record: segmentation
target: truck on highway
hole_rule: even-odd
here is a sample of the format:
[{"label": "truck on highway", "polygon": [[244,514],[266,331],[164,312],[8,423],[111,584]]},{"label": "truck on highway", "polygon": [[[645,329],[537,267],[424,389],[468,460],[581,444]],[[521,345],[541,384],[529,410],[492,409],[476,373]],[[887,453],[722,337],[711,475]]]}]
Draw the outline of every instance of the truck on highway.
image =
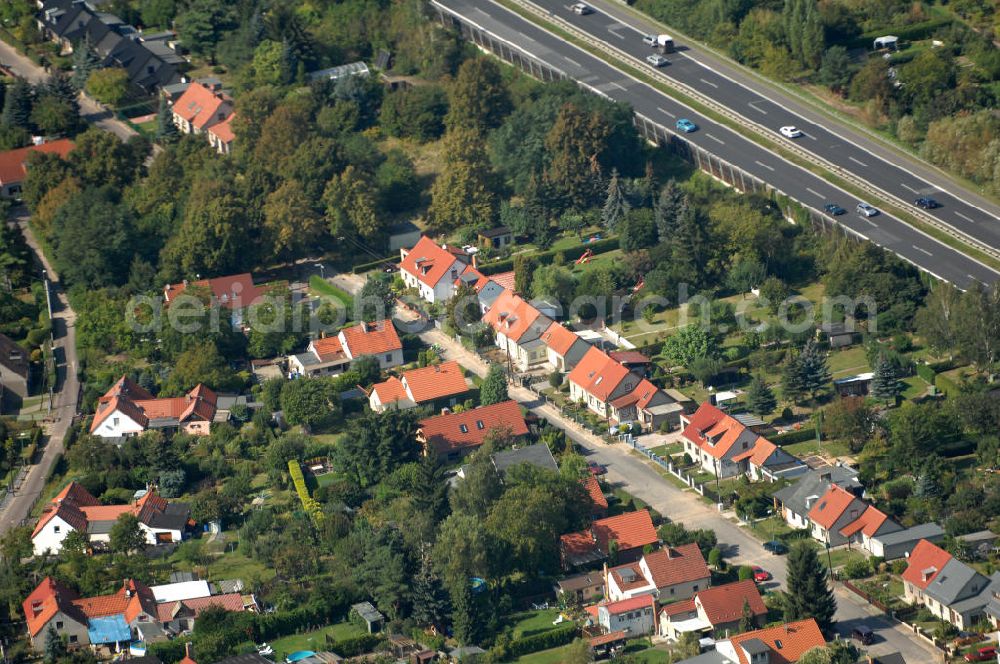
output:
[{"label": "truck on highway", "polygon": [[673,39],[669,35],[663,34],[656,35],[656,41],[655,48],[661,53],[666,54],[675,52],[675,47]]}]

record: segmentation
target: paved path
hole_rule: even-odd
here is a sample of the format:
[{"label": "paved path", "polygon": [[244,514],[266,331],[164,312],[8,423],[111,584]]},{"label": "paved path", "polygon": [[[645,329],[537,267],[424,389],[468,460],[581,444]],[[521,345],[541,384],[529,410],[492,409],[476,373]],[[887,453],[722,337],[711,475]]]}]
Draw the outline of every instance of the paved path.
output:
[{"label": "paved path", "polygon": [[[88,122],[104,130],[114,134],[124,141],[139,134],[132,127],[116,118],[113,113],[85,94],[81,93],[78,98],[81,117]],[[49,76],[45,69],[17,51],[12,45],[0,40],[0,62],[8,67],[19,76],[34,84],[45,81]]]},{"label": "paved path", "polygon": [[45,427],[48,440],[39,463],[29,467],[28,473],[17,492],[0,505],[0,534],[18,525],[27,517],[43,489],[51,467],[64,450],[65,437],[78,410],[79,384],[77,376],[78,367],[75,336],[75,313],[71,308],[56,273],[40,249],[25,217],[16,220],[29,246],[47,273],[50,283],[53,311],[53,330],[57,375],[57,388],[53,394],[51,420]]},{"label": "paved path", "polygon": [[[772,573],[774,578],[765,586],[774,589],[786,583],[785,559],[766,552],[759,541],[692,491],[680,489],[660,476],[652,463],[623,443],[611,445],[567,419],[556,409],[525,388],[510,386],[509,395],[533,412],[566,432],[570,439],[582,447],[587,457],[607,467],[606,479],[645,501],[671,521],[682,523],[690,529],[704,528],[714,531],[729,563],[759,565]],[[855,626],[862,623],[874,630],[880,639],[868,649],[872,655],[900,652],[909,663],[920,664],[942,660],[941,653],[883,616],[872,606],[837,584],[835,589],[838,605],[836,631],[846,638]],[[485,376],[488,367],[481,358],[439,330],[433,329],[419,334],[426,344],[436,344],[443,349],[444,359],[453,359],[479,376]]]}]

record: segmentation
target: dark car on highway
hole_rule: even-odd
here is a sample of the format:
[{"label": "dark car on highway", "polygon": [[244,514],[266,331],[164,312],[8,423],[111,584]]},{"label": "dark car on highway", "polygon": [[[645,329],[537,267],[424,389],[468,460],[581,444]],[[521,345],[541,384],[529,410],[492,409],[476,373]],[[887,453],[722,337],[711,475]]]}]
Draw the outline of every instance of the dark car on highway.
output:
[{"label": "dark car on highway", "polygon": [[917,207],[924,209],[935,209],[941,206],[936,200],[932,198],[920,197],[915,200],[914,203]]},{"label": "dark car on highway", "polygon": [[838,205],[833,203],[824,206],[824,210],[831,215],[836,216],[842,215],[846,213],[846,210]]}]

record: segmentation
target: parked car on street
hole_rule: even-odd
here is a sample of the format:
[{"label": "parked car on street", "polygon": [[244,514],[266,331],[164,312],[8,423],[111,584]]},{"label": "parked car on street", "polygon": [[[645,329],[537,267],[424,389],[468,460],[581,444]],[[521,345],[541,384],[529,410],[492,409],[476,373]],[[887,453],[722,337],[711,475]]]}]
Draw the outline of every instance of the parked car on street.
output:
[{"label": "parked car on street", "polygon": [[764,549],[776,555],[780,555],[788,552],[788,546],[779,540],[770,540],[763,544]]},{"label": "parked car on street", "polygon": [[997,660],[997,651],[996,647],[990,646],[988,647],[982,647],[975,651],[967,653],[964,656],[965,661],[972,662],[980,662]]},{"label": "parked car on street", "polygon": [[865,625],[857,625],[852,631],[851,637],[865,645],[869,645],[874,642],[875,636],[873,631]]},{"label": "parked car on street", "polygon": [[759,566],[754,565],[752,568],[754,576],[754,581],[758,583],[763,583],[768,581],[773,577],[770,573]]}]

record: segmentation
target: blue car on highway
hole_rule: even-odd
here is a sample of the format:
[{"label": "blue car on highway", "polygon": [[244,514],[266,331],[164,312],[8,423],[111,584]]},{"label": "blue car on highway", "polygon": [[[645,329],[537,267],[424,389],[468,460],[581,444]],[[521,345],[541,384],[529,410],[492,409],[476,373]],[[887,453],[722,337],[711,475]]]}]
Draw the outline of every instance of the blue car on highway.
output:
[{"label": "blue car on highway", "polygon": [[695,132],[698,128],[696,124],[685,118],[677,119],[676,128],[681,131],[687,133]]}]

